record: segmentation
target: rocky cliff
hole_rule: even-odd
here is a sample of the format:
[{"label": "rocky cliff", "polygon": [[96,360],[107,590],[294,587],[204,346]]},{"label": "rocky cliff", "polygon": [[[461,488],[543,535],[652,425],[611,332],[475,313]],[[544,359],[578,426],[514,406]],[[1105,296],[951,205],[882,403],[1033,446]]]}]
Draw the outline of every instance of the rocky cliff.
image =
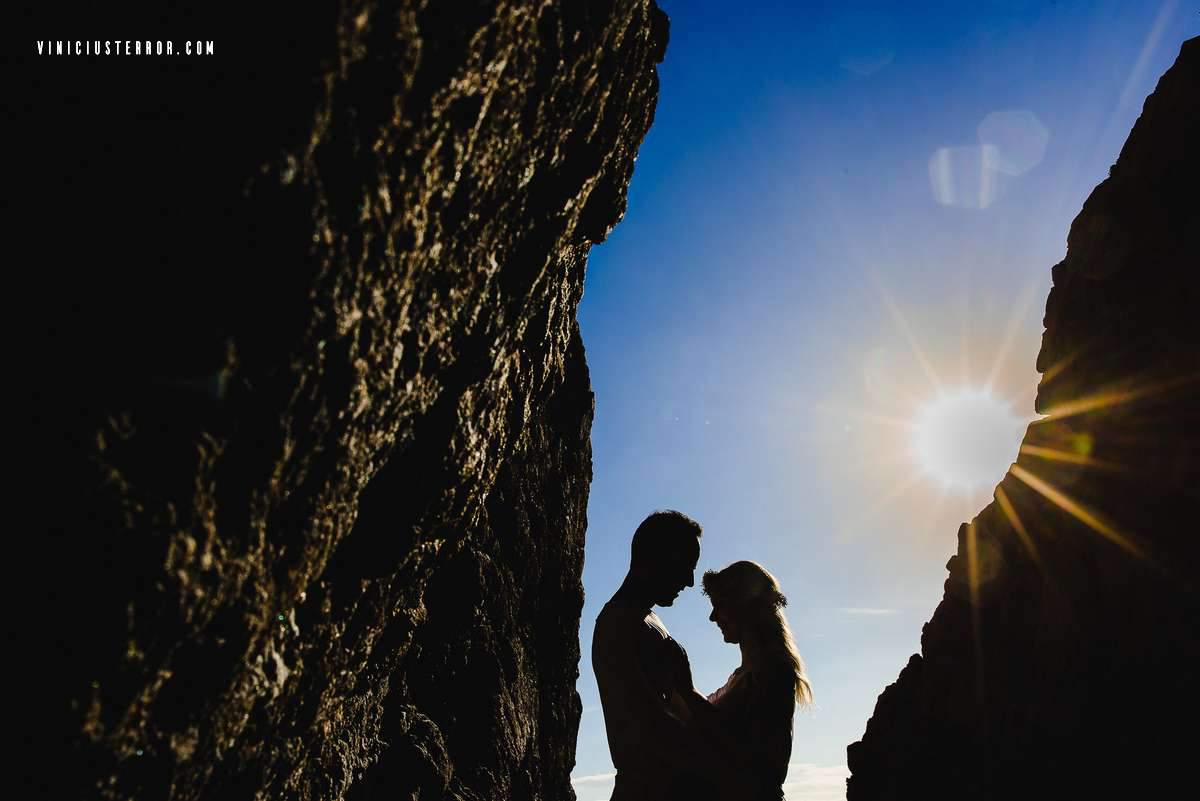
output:
[{"label": "rocky cliff", "polygon": [[994,502],[959,531],[959,548],[950,560],[944,598],[923,630],[922,649],[880,697],[861,741],[849,747],[849,801],[960,799],[1070,799],[1178,797],[1195,795],[1194,732],[1200,716],[1195,679],[1200,650],[1200,275],[1200,40],[1192,39],[1152,93],[1108,178],[1094,190],[1071,227],[1066,258],[1054,268],[1038,367],[1042,374],[1036,409],[1046,417],[1030,425],[1016,463],[996,490]]},{"label": "rocky cliff", "polygon": [[[588,252],[621,218],[636,151],[652,120],[668,22],[652,0],[342,2],[182,12],[154,5],[45,19],[32,36],[174,39],[173,57],[22,57],[29,79],[15,101],[28,135],[10,150],[37,173],[16,192],[24,213],[9,254],[21,252],[18,328],[34,364],[27,380],[36,455],[23,503],[35,525],[16,577],[27,624],[42,637],[27,659],[39,734],[30,740],[56,769],[28,777],[25,795],[115,799],[568,799],[580,705],[575,689],[593,398],[575,316]],[[184,36],[215,42],[211,58],[182,55]]]}]

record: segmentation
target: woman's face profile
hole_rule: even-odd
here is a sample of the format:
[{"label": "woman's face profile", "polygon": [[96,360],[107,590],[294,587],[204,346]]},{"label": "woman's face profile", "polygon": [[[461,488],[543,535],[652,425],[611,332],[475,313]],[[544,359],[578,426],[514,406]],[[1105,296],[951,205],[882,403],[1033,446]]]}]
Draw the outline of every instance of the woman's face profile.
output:
[{"label": "woman's face profile", "polygon": [[740,632],[736,617],[732,614],[729,605],[721,602],[715,598],[710,598],[712,605],[712,612],[708,618],[716,624],[723,636],[725,642],[736,644],[740,641]]}]

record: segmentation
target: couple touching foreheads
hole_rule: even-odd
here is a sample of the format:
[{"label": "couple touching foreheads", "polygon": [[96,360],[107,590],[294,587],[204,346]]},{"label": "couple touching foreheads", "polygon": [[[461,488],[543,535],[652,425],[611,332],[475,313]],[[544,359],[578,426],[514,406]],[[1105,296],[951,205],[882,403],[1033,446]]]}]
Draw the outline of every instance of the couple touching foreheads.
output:
[{"label": "couple touching foreheads", "polygon": [[652,607],[672,605],[682,590],[693,585],[700,552],[701,525],[678,511],[659,511],[646,518],[633,534],[629,574],[596,619],[592,657],[616,779],[612,801],[667,801],[678,798],[730,801],[776,801],[783,798],[782,787],[791,750],[793,714],[797,703],[811,703],[811,689],[784,614],[785,599],[775,578],[759,564],[743,560],[703,575],[702,587],[712,604],[710,619],[719,627],[725,641],[741,647],[741,665],[721,688],[706,697],[693,686],[690,664],[683,648],[671,637]]}]

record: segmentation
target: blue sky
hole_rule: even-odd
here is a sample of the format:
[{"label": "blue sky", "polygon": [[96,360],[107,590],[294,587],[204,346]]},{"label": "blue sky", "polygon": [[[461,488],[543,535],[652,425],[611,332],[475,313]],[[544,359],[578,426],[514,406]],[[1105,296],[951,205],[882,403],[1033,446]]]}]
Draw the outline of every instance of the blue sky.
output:
[{"label": "blue sky", "polygon": [[[631,531],[654,508],[679,508],[705,525],[700,571],[750,557],[777,574],[790,601],[787,611],[814,684],[818,706],[797,716],[788,795],[790,801],[841,798],[846,745],[860,737],[878,694],[919,648],[920,628],[939,601],[958,526],[987,502],[1033,413],[1034,366],[1051,266],[1063,257],[1069,224],[1096,183],[1105,177],[1154,83],[1173,61],[1183,40],[1200,33],[1196,9],[1182,2],[740,3],[659,0],[672,19],[656,119],[639,153],[625,220],[592,252],[579,316],[596,396],[579,690],[584,704],[574,777],[580,801],[609,798],[611,768],[589,655],[594,617],[625,575]],[[1017,419],[990,481],[970,492],[942,488],[913,455],[911,426],[936,393],[931,372],[944,392],[987,383]],[[660,614],[690,655],[699,689],[715,690],[738,663],[737,649],[722,642],[697,589]]]}]

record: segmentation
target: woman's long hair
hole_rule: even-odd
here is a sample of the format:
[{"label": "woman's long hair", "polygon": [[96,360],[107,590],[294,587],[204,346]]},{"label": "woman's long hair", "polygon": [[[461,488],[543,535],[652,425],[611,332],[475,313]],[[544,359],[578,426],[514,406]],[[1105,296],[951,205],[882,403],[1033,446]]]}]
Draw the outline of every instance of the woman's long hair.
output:
[{"label": "woman's long hair", "polygon": [[707,571],[701,579],[704,594],[734,608],[745,625],[754,631],[757,644],[769,654],[790,665],[795,677],[795,698],[800,705],[811,704],[813,697],[811,685],[792,633],[783,611],[787,601],[776,578],[762,566],[752,561],[737,561],[719,571]]}]

